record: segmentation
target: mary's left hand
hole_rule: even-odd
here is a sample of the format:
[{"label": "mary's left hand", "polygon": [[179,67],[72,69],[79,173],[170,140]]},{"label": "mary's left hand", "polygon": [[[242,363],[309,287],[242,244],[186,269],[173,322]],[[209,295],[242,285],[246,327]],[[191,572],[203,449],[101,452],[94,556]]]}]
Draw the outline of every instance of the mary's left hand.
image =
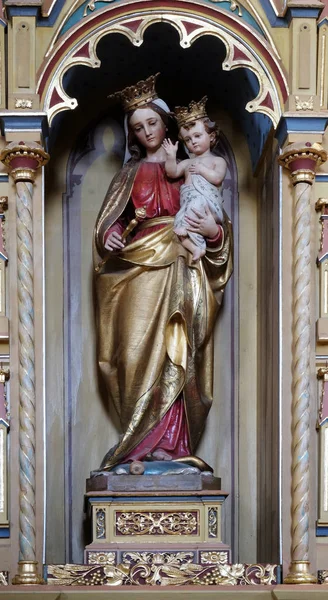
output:
[{"label": "mary's left hand", "polygon": [[201,213],[195,209],[191,209],[195,216],[191,217],[187,216],[185,218],[188,223],[187,229],[192,232],[197,233],[205,237],[210,239],[215,238],[218,233],[218,225],[215,220],[211,212],[207,206],[205,209],[205,214]]}]

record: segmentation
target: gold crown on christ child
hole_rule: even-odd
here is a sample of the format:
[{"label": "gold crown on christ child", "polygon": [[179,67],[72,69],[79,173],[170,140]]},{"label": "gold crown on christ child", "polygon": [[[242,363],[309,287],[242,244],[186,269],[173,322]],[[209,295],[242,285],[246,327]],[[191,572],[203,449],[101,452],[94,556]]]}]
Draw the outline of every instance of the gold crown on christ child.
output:
[{"label": "gold crown on christ child", "polygon": [[205,106],[207,101],[207,96],[204,96],[199,102],[191,101],[188,107],[181,107],[179,106],[175,107],[174,112],[177,122],[179,128],[183,127],[189,123],[197,120],[203,118],[207,117]]},{"label": "gold crown on christ child", "polygon": [[151,76],[144,80],[142,80],[131,86],[125,88],[107,97],[110,98],[119,98],[122,103],[124,112],[128,112],[147,105],[158,97],[155,87],[156,80],[160,73]]}]

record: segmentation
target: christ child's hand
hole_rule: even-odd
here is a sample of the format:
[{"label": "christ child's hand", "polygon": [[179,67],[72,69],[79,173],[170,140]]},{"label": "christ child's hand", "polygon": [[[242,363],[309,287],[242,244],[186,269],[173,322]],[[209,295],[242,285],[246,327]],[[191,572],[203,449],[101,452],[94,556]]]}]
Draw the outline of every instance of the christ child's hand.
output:
[{"label": "christ child's hand", "polygon": [[188,171],[192,174],[202,174],[202,165],[199,163],[191,163],[189,166]]},{"label": "christ child's hand", "polygon": [[173,159],[174,159],[175,161],[178,148],[178,143],[177,141],[174,145],[169,139],[165,139],[162,144],[162,146],[164,149],[166,153],[168,158]]}]

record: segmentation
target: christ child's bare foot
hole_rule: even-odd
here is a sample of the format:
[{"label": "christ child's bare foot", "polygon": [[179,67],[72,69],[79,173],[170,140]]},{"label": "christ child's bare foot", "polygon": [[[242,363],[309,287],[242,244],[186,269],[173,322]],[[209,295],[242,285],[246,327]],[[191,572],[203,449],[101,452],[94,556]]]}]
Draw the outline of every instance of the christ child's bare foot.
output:
[{"label": "christ child's bare foot", "polygon": [[164,450],[160,448],[159,448],[152,452],[152,455],[153,459],[161,461],[168,461],[172,460],[172,458],[170,454],[169,454]]},{"label": "christ child's bare foot", "polygon": [[185,237],[187,236],[187,232],[186,228],[182,227],[177,227],[179,228],[175,228],[174,231],[178,236]]},{"label": "christ child's bare foot", "polygon": [[193,255],[192,259],[194,263],[195,262],[199,260],[199,259],[205,255],[206,251],[206,250],[202,248],[196,247],[197,248],[193,251]]}]

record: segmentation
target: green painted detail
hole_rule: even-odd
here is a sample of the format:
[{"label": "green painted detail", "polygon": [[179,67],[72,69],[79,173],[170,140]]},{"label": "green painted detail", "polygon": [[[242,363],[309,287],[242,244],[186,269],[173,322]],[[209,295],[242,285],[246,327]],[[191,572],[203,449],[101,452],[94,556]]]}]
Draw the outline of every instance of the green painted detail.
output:
[{"label": "green painted detail", "polygon": [[[74,26],[85,17],[95,12],[104,8],[110,4],[114,4],[117,0],[87,0],[72,14],[62,28],[59,34],[59,37],[65,34],[70,28]],[[232,12],[236,16],[238,16],[243,21],[250,25],[258,32],[265,37],[265,34],[252,15],[242,6],[234,0],[207,0],[207,3],[211,5],[215,5],[219,8],[220,7],[228,12]]]}]

